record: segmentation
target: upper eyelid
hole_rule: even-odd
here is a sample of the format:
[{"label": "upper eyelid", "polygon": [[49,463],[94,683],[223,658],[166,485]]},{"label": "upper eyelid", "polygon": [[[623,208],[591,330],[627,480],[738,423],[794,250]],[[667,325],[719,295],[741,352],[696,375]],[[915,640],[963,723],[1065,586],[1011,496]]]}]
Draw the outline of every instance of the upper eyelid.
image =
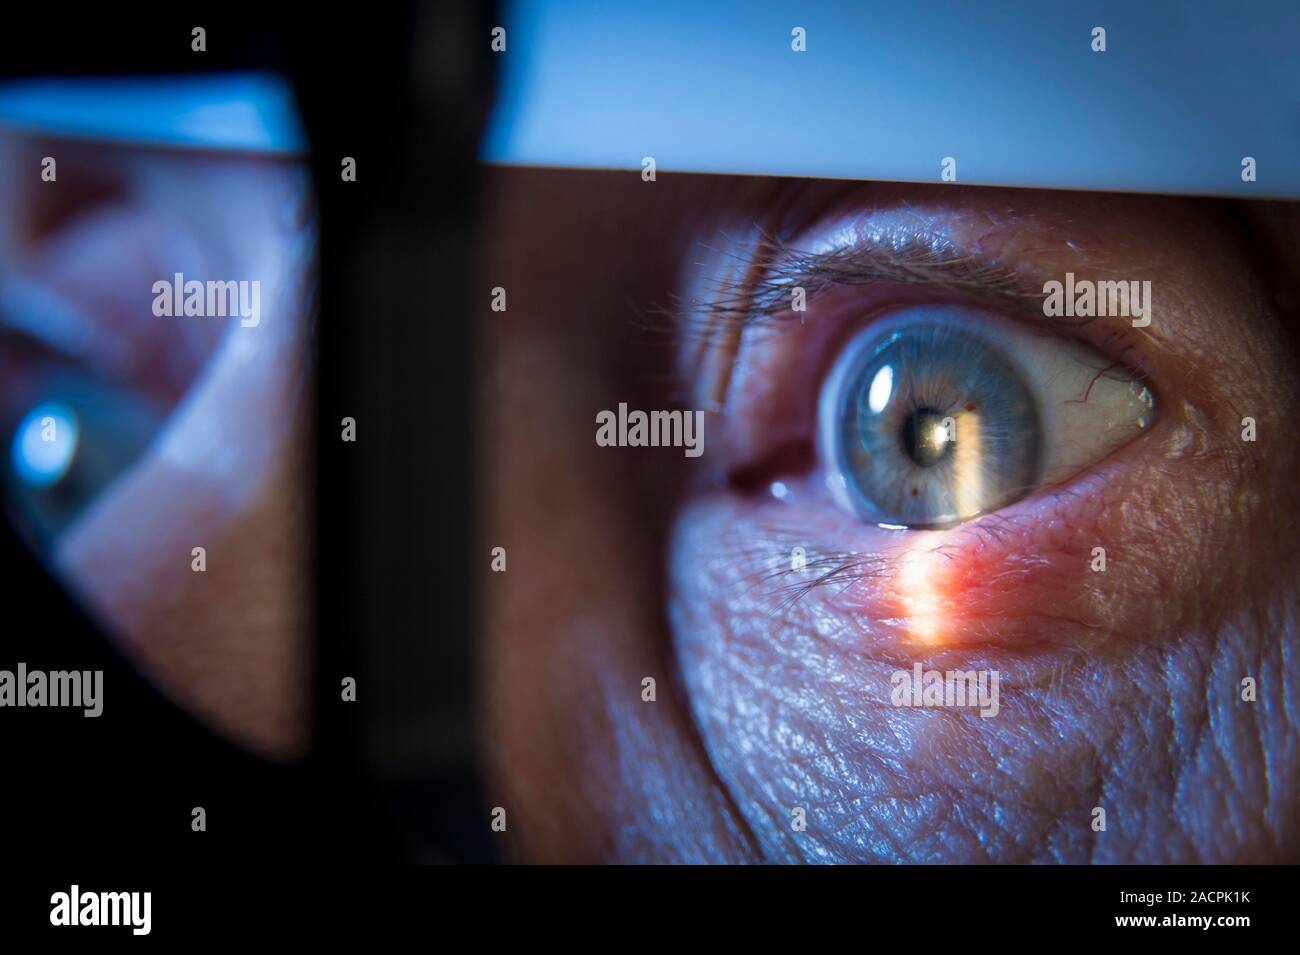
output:
[{"label": "upper eyelid", "polygon": [[[822,232],[805,248],[756,228],[744,243],[727,236],[721,248],[701,242],[701,250],[713,256],[712,276],[697,284],[697,295],[677,308],[677,329],[683,341],[694,341],[696,365],[712,352],[719,367],[704,388],[704,397],[719,409],[726,406],[736,361],[746,348],[745,342],[768,330],[803,317],[792,311],[792,289],[803,287],[808,304],[824,293],[856,286],[908,286],[960,297],[967,304],[984,306],[1097,348],[1141,381],[1151,381],[1150,355],[1164,350],[1157,340],[1127,324],[1094,317],[1048,317],[1043,311],[1045,281],[1062,278],[1064,271],[1043,269],[1029,259],[1012,267],[946,235],[944,226],[919,213],[905,212],[901,215],[870,216],[860,224]],[[1074,269],[1082,277],[1098,271],[1082,258]]]},{"label": "upper eyelid", "polygon": [[1023,313],[1043,294],[1020,273],[965,252],[951,240],[911,226],[895,224],[865,237],[855,235],[824,250],[805,250],[758,228],[749,242],[741,243],[728,238],[723,249],[702,245],[702,252],[715,254],[727,267],[725,273],[704,284],[700,295],[678,309],[676,328],[680,339],[696,343],[696,365],[709,353],[719,350],[724,354],[706,395],[714,408],[725,407],[735,363],[747,335],[791,310],[793,288],[804,288],[807,302],[834,288],[883,284],[925,286],[962,295]]},{"label": "upper eyelid", "polygon": [[763,234],[753,250],[743,255],[731,254],[743,263],[736,271],[745,276],[739,283],[724,277],[713,282],[710,297],[696,304],[695,314],[686,318],[724,319],[751,326],[791,310],[791,292],[797,287],[804,288],[808,301],[834,287],[888,283],[924,285],[996,299],[1020,309],[1043,298],[1042,286],[1031,283],[1023,273],[964,252],[948,238],[906,231],[869,239],[845,241],[823,251],[805,251],[783,240]]}]

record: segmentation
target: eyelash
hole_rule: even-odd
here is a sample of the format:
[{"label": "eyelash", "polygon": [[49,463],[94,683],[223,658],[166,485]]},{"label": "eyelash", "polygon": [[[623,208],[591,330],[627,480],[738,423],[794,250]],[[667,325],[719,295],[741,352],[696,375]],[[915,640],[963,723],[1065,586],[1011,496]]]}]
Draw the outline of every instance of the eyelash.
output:
[{"label": "eyelash", "polygon": [[[737,251],[738,242],[725,236],[722,244],[699,243],[701,257],[713,256],[736,263],[740,280],[724,277],[711,279],[692,300],[674,296],[668,308],[651,308],[643,318],[643,329],[656,329],[648,315],[667,322],[676,345],[692,344],[705,352],[725,340],[735,355],[743,335],[805,319],[791,308],[792,290],[803,287],[808,305],[828,293],[846,288],[891,285],[933,290],[958,304],[990,306],[1011,317],[1023,319],[1094,347],[1127,369],[1138,381],[1149,381],[1150,371],[1131,329],[1123,325],[1109,325],[1104,332],[1082,332],[1097,319],[1057,317],[1048,322],[1040,309],[1044,294],[1010,269],[977,261],[949,240],[920,231],[892,235],[886,244],[850,243],[827,255],[808,252],[758,228],[744,252]],[[935,274],[950,273],[951,281],[934,281]]]},{"label": "eyelash", "polygon": [[[819,589],[838,585],[838,594],[867,579],[896,579],[901,565],[900,559],[879,553],[833,550],[805,554],[802,566],[793,566],[792,551],[806,545],[808,538],[807,530],[773,524],[766,525],[762,539],[737,552],[743,565],[762,568],[745,576],[742,582],[761,589],[763,598],[777,600],[775,610],[788,610]],[[981,546],[996,545],[1015,524],[1016,518],[998,514],[988,514],[980,521],[957,529],[957,533],[973,535]],[[950,543],[936,550],[940,553],[956,545]]]}]

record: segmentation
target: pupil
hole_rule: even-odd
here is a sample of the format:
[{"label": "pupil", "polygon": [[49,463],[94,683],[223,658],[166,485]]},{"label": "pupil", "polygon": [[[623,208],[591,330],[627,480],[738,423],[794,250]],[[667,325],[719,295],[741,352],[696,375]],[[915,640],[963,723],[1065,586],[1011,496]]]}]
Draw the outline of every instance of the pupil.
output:
[{"label": "pupil", "polygon": [[939,463],[950,452],[953,441],[944,425],[944,415],[931,408],[921,408],[912,413],[904,424],[902,432],[902,443],[910,459],[920,467],[931,467]]}]

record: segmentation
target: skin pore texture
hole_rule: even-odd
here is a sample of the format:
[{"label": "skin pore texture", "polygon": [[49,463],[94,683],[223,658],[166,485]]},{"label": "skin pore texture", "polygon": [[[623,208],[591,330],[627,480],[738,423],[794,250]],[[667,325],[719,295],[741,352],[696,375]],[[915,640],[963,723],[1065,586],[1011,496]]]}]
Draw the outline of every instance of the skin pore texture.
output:
[{"label": "skin pore texture", "polygon": [[[525,861],[1260,862],[1295,860],[1300,845],[1296,725],[1298,446],[1288,437],[1298,412],[1294,209],[1172,198],[698,176],[496,170],[483,283],[509,287],[510,307],[482,330],[480,549],[507,548],[508,572],[485,575],[480,594],[484,742],[492,804],[508,809],[510,854]],[[817,441],[817,395],[844,342],[871,322],[909,305],[939,303],[991,310],[1038,334],[1078,341],[1142,379],[1157,399],[1152,426],[1065,479],[955,528],[899,532],[865,523],[833,500]],[[901,234],[1004,277],[1000,293],[904,277],[822,290],[801,316],[774,314],[742,331],[732,312],[765,273],[747,259],[772,236],[800,250],[877,243],[897,249]],[[1069,271],[1078,279],[1151,281],[1152,323],[1138,330],[1124,317],[1051,324],[1032,292]],[[689,460],[676,448],[601,448],[594,441],[596,413],[626,402],[631,409],[706,408],[704,455]],[[893,705],[891,678],[919,663],[926,670],[997,670],[999,709]],[[791,569],[792,548],[804,548],[807,569]],[[1243,441],[1243,417],[1256,420],[1256,441]],[[644,678],[656,679],[655,702],[643,701]],[[1241,699],[1245,677],[1255,681],[1255,701]],[[1094,831],[1095,807],[1106,810],[1106,830]],[[1096,547],[1105,548],[1106,570],[1093,570]]]}]

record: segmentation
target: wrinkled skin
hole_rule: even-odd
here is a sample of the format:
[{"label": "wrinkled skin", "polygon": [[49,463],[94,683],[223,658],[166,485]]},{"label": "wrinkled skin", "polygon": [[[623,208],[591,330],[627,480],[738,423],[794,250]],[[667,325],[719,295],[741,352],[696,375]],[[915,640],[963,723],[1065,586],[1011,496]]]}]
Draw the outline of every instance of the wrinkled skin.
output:
[{"label": "wrinkled skin", "polygon": [[[509,311],[484,321],[479,433],[483,475],[480,552],[507,547],[507,573],[485,573],[481,589],[483,717],[493,805],[507,808],[509,854],[526,861],[1293,862],[1297,855],[1297,509],[1296,242],[1295,209],[1179,199],[684,176],[643,184],[635,174],[499,171],[480,284],[509,288]],[[839,311],[872,311],[840,300],[775,333],[771,350],[752,350],[732,381],[724,410],[708,415],[706,453],[693,461],[676,449],[597,447],[594,415],[605,408],[709,407],[690,337],[647,334],[646,317],[694,289],[716,252],[755,227],[811,237],[828,223],[860,226],[900,211],[926,219],[959,245],[1029,276],[1151,279],[1154,319],[1124,358],[1143,367],[1160,404],[1153,428],[1068,480],[948,532],[891,532],[865,524],[831,502],[811,440],[820,372],[833,356]],[[971,710],[891,706],[890,675],[919,661],[928,669],[992,668],[1002,673],[1000,712],[987,720]],[[863,561],[847,584],[806,588],[779,570],[794,543],[815,555],[857,552]],[[941,555],[932,576],[939,635],[918,640],[907,552]],[[1242,441],[1242,417],[1257,419],[1257,441]],[[1109,556],[1104,574],[1089,567],[1095,546]],[[657,679],[656,701],[642,701],[643,678]],[[783,501],[765,491],[779,477],[791,491]],[[1241,700],[1244,677],[1255,679],[1257,699]],[[1106,831],[1093,831],[1094,806],[1106,810]],[[795,807],[806,810],[806,830],[791,826]],[[888,297],[917,290],[855,291]]]}]

